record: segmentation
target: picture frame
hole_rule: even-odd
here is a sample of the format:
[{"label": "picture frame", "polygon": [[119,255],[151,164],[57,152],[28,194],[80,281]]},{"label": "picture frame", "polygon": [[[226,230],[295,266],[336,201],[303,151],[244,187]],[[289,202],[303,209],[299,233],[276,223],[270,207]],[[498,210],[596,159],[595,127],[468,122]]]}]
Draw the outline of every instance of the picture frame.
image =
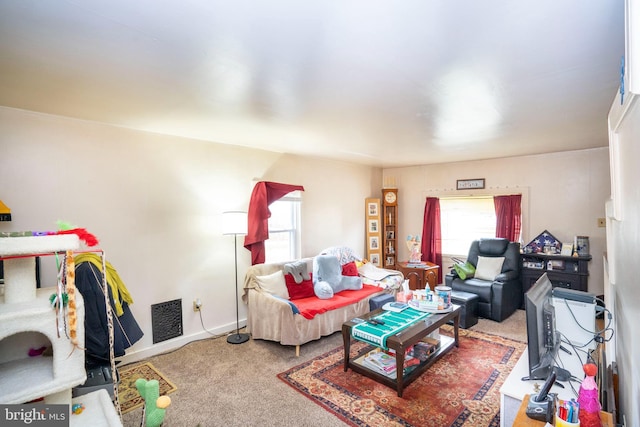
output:
[{"label": "picture frame", "polygon": [[560,255],[565,256],[572,256],[573,250],[573,244],[571,243],[562,243],[561,251]]},{"label": "picture frame", "polygon": [[387,231],[386,236],[387,239],[395,239],[395,235],[394,231]]},{"label": "picture frame", "polygon": [[589,237],[587,236],[576,236],[574,240],[575,240],[575,248],[579,256],[587,256],[590,254],[589,243]]},{"label": "picture frame", "polygon": [[456,181],[456,189],[459,190],[482,189],[486,188],[485,187],[485,178],[478,178],[476,179],[462,179]]},{"label": "picture frame", "polygon": [[369,249],[376,250],[380,248],[379,239],[379,237],[377,236],[373,236],[369,237]]},{"label": "picture frame", "polygon": [[378,219],[368,220],[368,229],[369,233],[377,233],[379,229],[379,221]]},{"label": "picture frame", "polygon": [[379,267],[380,265],[380,260],[379,256],[381,256],[377,253],[373,253],[372,255],[371,253],[370,259],[369,261],[374,265]]},{"label": "picture frame", "polygon": [[379,217],[378,204],[374,202],[372,203],[368,203],[367,211],[369,216],[374,217]]}]

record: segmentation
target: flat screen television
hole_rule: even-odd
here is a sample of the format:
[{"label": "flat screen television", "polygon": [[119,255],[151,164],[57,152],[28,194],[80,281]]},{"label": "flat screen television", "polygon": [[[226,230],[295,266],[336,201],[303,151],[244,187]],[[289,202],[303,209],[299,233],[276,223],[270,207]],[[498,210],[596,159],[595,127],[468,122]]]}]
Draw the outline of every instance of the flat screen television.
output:
[{"label": "flat screen television", "polygon": [[552,295],[553,285],[545,272],[535,283],[525,295],[525,303],[529,366],[529,376],[522,380],[545,380],[552,371],[556,372],[558,381],[567,381],[572,376],[567,370],[557,367],[555,363],[560,345],[560,336],[555,327],[555,312],[552,302]]}]

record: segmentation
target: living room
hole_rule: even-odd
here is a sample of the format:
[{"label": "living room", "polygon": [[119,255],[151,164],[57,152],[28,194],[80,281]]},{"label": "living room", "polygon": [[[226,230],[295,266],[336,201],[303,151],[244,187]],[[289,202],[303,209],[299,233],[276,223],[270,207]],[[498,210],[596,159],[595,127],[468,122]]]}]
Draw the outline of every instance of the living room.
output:
[{"label": "living room", "polygon": [[[359,163],[346,150],[340,159],[251,148],[130,128],[12,106],[1,106],[0,111],[0,182],[4,183],[0,200],[11,208],[12,221],[0,223],[0,231],[53,230],[60,219],[84,227],[97,236],[109,262],[117,268],[134,298],[131,309],[146,335],[128,351],[123,363],[141,360],[213,334],[223,334],[236,328],[236,305],[233,237],[222,234],[221,212],[246,209],[256,181],[272,181],[304,186],[302,218],[303,234],[301,256],[313,256],[328,246],[343,245],[365,254],[364,198],[380,196],[383,185],[391,179],[399,190],[399,236],[421,233],[425,198],[461,195],[454,187],[458,179],[485,178],[486,188],[463,194],[523,194],[523,238],[524,243],[546,229],[561,241],[571,242],[576,235],[589,235],[591,252],[589,291],[597,295],[605,294],[605,267],[602,256],[609,249],[616,248],[617,289],[617,325],[637,324],[639,293],[633,287],[634,277],[621,266],[632,265],[640,254],[637,213],[640,203],[631,183],[637,182],[638,172],[631,160],[638,157],[637,144],[624,144],[620,154],[620,190],[617,196],[625,201],[611,241],[607,241],[607,229],[598,226],[598,218],[610,217],[604,209],[612,194],[609,147],[605,131],[598,147],[557,152],[392,167]],[[176,299],[182,299],[183,335],[154,345],[150,305]],[[623,327],[618,333],[621,344],[619,360],[629,379],[640,374],[630,372],[639,351],[633,333]],[[640,420],[631,403],[637,401],[637,391],[630,385],[639,381],[621,382],[621,394],[629,426]],[[238,256],[239,281],[250,265],[249,252],[239,247]],[[42,259],[42,278],[56,281],[54,260]],[[190,308],[195,297],[201,300],[204,329],[199,315]],[[253,137],[273,130],[256,126]],[[247,317],[244,304],[239,305],[241,322]],[[400,259],[408,259],[408,251],[400,247]],[[637,126],[623,136],[637,135]],[[602,128],[606,128],[607,117],[602,117]],[[203,354],[203,360],[215,357]],[[615,90],[609,94],[612,102]]]}]

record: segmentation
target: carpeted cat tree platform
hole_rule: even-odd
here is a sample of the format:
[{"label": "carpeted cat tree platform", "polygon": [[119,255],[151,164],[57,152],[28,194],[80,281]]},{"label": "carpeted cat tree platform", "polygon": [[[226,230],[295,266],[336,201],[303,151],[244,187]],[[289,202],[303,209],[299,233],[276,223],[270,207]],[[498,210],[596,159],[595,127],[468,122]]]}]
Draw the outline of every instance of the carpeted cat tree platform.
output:
[{"label": "carpeted cat tree platform", "polygon": [[[19,404],[43,398],[45,403],[56,404],[69,404],[71,414],[72,388],[86,381],[84,342],[84,302],[79,292],[75,292],[75,329],[70,327],[70,316],[56,316],[56,311],[50,302],[50,296],[57,291],[56,287],[36,289],[35,266],[35,257],[59,253],[62,260],[66,251],[73,251],[79,249],[80,241],[76,234],[15,237],[0,237],[0,256],[3,260],[4,278],[4,291],[0,299],[0,404]],[[104,389],[91,396],[82,396],[81,403],[86,409],[78,415],[70,415],[71,425],[122,426],[121,422],[108,394]]]}]

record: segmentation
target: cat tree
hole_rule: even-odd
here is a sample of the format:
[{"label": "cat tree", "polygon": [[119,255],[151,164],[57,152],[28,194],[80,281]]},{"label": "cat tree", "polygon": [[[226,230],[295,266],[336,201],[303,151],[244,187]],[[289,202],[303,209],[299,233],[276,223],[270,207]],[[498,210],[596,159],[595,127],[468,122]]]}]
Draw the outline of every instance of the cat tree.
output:
[{"label": "cat tree", "polygon": [[[84,383],[86,379],[84,352],[84,302],[79,292],[75,293],[77,320],[76,336],[77,347],[65,333],[65,325],[56,324],[56,313],[49,300],[56,288],[36,288],[35,257],[48,255],[61,254],[78,249],[81,244],[77,235],[59,235],[15,237],[0,238],[0,257],[4,263],[4,291],[0,298],[0,392],[0,404],[17,404],[43,398],[45,403],[56,404],[67,404],[80,403],[86,408],[81,414],[70,416],[71,425],[122,426],[119,417],[107,392],[102,390],[72,400],[72,388]],[[46,350],[43,355],[29,356],[43,348],[53,349],[51,353]]]}]

